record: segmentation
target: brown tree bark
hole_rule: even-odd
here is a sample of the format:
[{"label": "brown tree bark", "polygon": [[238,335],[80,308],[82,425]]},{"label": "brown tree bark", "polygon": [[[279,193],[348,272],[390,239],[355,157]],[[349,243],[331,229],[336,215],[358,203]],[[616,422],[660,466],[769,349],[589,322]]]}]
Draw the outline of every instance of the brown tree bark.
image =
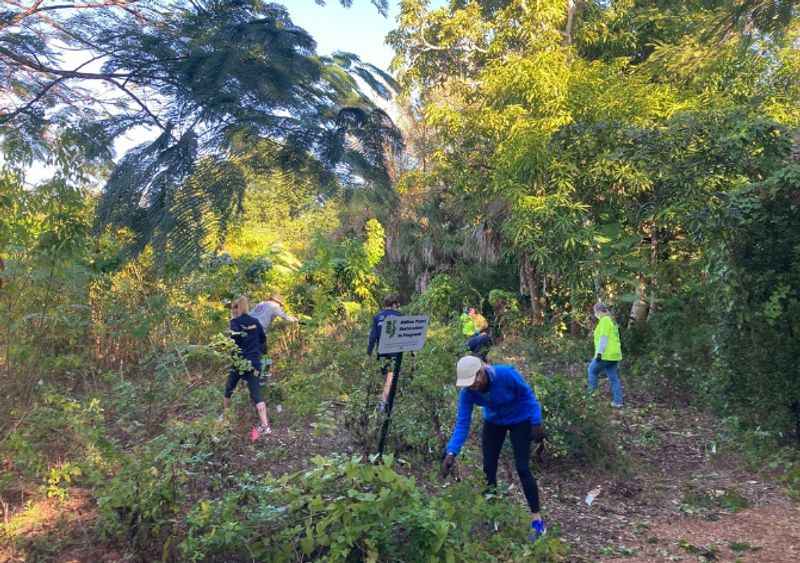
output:
[{"label": "brown tree bark", "polygon": [[531,320],[534,325],[541,325],[544,319],[541,290],[541,275],[536,266],[530,259],[528,255],[525,255],[520,266],[520,274],[522,289],[530,296],[531,304]]}]

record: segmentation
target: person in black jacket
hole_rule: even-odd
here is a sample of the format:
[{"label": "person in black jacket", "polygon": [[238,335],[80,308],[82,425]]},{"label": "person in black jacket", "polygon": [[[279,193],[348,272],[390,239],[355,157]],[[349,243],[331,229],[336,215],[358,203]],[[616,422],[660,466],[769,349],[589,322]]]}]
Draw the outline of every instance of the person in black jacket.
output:
[{"label": "person in black jacket", "polygon": [[[402,315],[397,309],[399,306],[399,298],[394,295],[388,295],[383,302],[384,308],[377,314],[373,317],[371,330],[369,336],[367,354],[371,357],[373,350],[378,350],[383,323],[387,317]],[[381,372],[385,377],[384,387],[381,400],[378,406],[378,411],[383,412],[386,406],[391,385],[394,374],[394,370],[392,363],[397,361],[398,354],[382,354],[378,353],[377,357],[381,362]]]},{"label": "person in black jacket", "polygon": [[249,315],[249,302],[245,296],[241,296],[231,303],[231,313],[230,330],[231,336],[239,348],[239,356],[235,360],[229,374],[224,394],[224,407],[227,412],[231,397],[239,381],[243,379],[247,384],[251,399],[255,406],[260,420],[260,425],[254,428],[251,433],[251,437],[254,441],[263,435],[268,435],[272,433],[267,416],[266,403],[262,400],[258,376],[261,369],[261,361],[266,343],[266,336],[263,328],[257,319]]}]

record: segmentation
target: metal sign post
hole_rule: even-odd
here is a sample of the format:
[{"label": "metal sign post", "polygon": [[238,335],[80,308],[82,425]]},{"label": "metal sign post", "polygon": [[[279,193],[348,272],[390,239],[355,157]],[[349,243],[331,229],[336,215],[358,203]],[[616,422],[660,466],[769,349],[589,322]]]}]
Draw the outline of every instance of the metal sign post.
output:
[{"label": "metal sign post", "polygon": [[389,393],[385,410],[385,415],[381,430],[378,446],[378,455],[381,459],[384,452],[385,444],[388,432],[394,401],[396,394],[402,361],[402,353],[398,353],[394,362],[394,369],[392,381],[390,387]]},{"label": "metal sign post", "polygon": [[411,352],[419,350],[424,346],[429,320],[427,316],[397,316],[386,318],[383,322],[378,350],[378,354],[396,354],[394,364],[393,377],[391,383],[378,445],[378,456],[380,460],[383,454],[401,370],[403,352]]}]

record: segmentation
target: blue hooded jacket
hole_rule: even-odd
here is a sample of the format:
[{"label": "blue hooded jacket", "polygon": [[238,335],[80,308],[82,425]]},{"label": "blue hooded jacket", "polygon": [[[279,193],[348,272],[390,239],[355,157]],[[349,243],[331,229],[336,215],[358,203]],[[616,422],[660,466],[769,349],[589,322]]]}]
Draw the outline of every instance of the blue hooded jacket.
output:
[{"label": "blue hooded jacket", "polygon": [[373,317],[371,330],[369,336],[367,354],[371,355],[373,350],[379,343],[380,336],[383,322],[387,317],[394,316],[401,316],[400,312],[393,309],[383,309]]},{"label": "blue hooded jacket", "polygon": [[460,391],[456,421],[452,436],[447,446],[447,452],[458,455],[469,433],[473,406],[478,405],[483,407],[484,420],[497,425],[512,425],[528,420],[534,425],[540,425],[542,421],[541,407],[532,389],[512,365],[494,365],[487,368],[490,383],[488,391],[483,393],[464,388]]}]

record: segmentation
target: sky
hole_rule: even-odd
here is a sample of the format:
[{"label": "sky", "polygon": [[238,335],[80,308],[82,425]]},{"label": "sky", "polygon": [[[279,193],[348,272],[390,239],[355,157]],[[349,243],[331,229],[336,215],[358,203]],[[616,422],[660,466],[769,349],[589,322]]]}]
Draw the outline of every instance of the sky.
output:
[{"label": "sky", "polygon": [[352,52],[363,60],[383,69],[387,69],[393,56],[393,51],[384,41],[386,36],[396,25],[396,19],[399,12],[399,0],[390,0],[390,9],[387,17],[382,16],[369,0],[354,0],[351,8],[344,8],[338,0],[326,0],[326,6],[320,6],[313,0],[285,0],[280,3],[286,6],[293,21],[310,33],[317,42],[317,50],[319,54],[330,54],[336,51]]},{"label": "sky", "polygon": [[[351,8],[344,8],[338,0],[325,0],[325,6],[321,6],[314,0],[276,0],[286,6],[293,21],[312,35],[317,42],[319,54],[330,54],[337,50],[355,53],[363,60],[387,70],[393,56],[393,51],[385,42],[386,34],[396,27],[400,0],[389,0],[389,12],[387,17],[382,16],[370,0],[352,0]],[[434,9],[446,4],[448,0],[430,0],[429,8]]]}]

